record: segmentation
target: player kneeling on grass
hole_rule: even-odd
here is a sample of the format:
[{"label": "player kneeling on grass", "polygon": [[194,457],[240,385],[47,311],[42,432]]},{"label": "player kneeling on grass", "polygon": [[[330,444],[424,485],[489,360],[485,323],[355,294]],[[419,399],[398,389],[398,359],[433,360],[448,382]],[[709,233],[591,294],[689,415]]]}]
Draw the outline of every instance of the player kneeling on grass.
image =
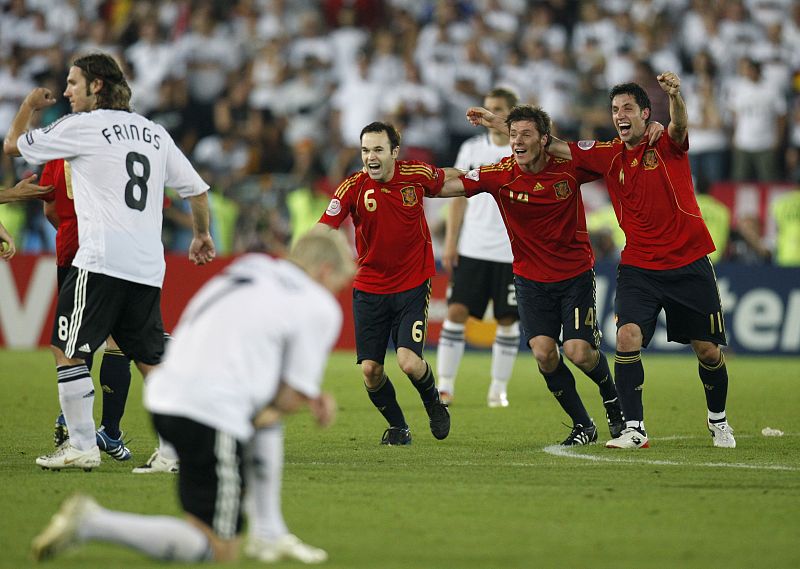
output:
[{"label": "player kneeling on grass", "polygon": [[351,280],[355,270],[347,243],[337,234],[314,231],[299,240],[286,260],[274,260],[262,254],[245,255],[204,286],[185,309],[164,364],[151,374],[145,387],[145,402],[159,434],[175,447],[181,464],[178,486],[179,496],[186,518],[141,515],[104,509],[88,496],[77,495],[67,500],[42,533],[33,540],[32,551],[35,560],[47,559],[71,546],[91,540],[123,544],[154,558],[179,561],[232,560],[238,556],[243,506],[248,515],[249,535],[244,554],[267,563],[289,558],[313,564],[327,560],[326,551],[303,543],[288,530],[281,514],[280,495],[283,454],[282,416],[307,404],[320,426],[329,425],[336,407],[331,395],[319,391],[328,355],[341,330],[342,312],[333,295]]}]

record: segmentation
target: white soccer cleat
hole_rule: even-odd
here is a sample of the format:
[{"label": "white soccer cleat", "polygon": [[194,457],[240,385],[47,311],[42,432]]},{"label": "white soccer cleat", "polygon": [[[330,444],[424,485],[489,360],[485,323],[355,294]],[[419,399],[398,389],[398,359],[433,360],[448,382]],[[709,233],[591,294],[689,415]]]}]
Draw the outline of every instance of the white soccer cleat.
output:
[{"label": "white soccer cleat", "polygon": [[92,512],[101,508],[92,497],[76,494],[63,502],[58,512],[52,516],[51,520],[42,532],[33,539],[31,546],[31,552],[34,559],[38,561],[49,559],[71,547],[79,544],[78,531],[81,521]]},{"label": "white soccer cleat", "polygon": [[490,389],[487,396],[487,403],[489,408],[504,408],[509,406],[509,404],[506,391],[496,391]]},{"label": "white soccer cleat", "polygon": [[439,391],[439,398],[441,403],[449,407],[452,403],[454,398],[451,392],[444,391]]},{"label": "white soccer cleat", "polygon": [[296,560],[308,564],[316,564],[324,562],[329,558],[326,551],[303,542],[296,536],[292,534],[287,534],[277,539],[268,541],[260,538],[251,539],[245,544],[245,556],[267,563],[273,563],[283,560]]},{"label": "white soccer cleat", "polygon": [[629,427],[622,431],[619,437],[611,439],[605,443],[605,448],[620,449],[628,449],[649,448],[649,440],[647,436],[635,428]]},{"label": "white soccer cleat", "polygon": [[455,384],[454,380],[445,379],[440,377],[438,379],[438,383],[437,387],[441,403],[448,405],[452,404],[454,398]]},{"label": "white soccer cleat", "polygon": [[167,459],[161,455],[157,447],[155,451],[144,465],[134,468],[131,472],[138,474],[165,473],[170,473],[174,474],[179,472],[179,461],[176,459]]},{"label": "white soccer cleat", "polygon": [[725,448],[736,448],[736,441],[733,435],[733,430],[726,420],[714,423],[707,421],[707,427],[712,437],[713,445],[714,447]]},{"label": "white soccer cleat", "polygon": [[69,468],[80,468],[86,471],[90,471],[101,464],[100,452],[97,446],[85,451],[81,451],[70,444],[68,439],[52,453],[48,455],[41,456],[36,459],[36,464],[40,466],[44,469],[55,470],[59,470]]}]

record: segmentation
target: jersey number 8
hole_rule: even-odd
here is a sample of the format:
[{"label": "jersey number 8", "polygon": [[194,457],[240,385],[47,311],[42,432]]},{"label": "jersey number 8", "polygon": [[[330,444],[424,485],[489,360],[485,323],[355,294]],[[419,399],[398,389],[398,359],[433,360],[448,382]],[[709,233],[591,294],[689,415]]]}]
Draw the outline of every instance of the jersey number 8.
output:
[{"label": "jersey number 8", "polygon": [[[125,188],[125,202],[128,207],[135,210],[142,211],[145,209],[148,190],[147,185],[150,175],[151,170],[149,161],[147,156],[134,152],[129,152],[126,157],[126,168],[129,178]],[[135,167],[136,164],[141,165],[141,174],[136,174]],[[139,197],[137,198],[134,188],[139,188]]]}]

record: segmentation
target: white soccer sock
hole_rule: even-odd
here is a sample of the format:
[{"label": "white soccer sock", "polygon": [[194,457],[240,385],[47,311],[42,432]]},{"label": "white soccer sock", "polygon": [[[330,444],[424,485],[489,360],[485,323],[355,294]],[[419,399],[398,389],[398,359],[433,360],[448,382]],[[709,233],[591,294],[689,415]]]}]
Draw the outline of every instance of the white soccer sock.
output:
[{"label": "white soccer sock", "polygon": [[[79,366],[60,367],[58,371],[59,377],[58,389],[60,405],[65,418],[70,437],[70,444],[79,450],[86,451],[96,446],[96,436],[93,416],[94,388],[93,381],[85,365]],[[69,381],[63,381],[64,374],[77,374],[79,378]]]},{"label": "white soccer sock", "polygon": [[465,324],[461,324],[445,319],[440,335],[437,351],[437,375],[439,382],[439,389],[448,392],[452,394],[454,390],[454,385],[457,372],[465,350],[465,341],[464,336]]},{"label": "white soccer sock", "polygon": [[202,531],[185,520],[167,516],[152,516],[114,511],[101,508],[90,512],[81,521],[78,531],[78,538],[83,541],[96,540],[124,545],[156,559],[185,561],[189,562],[210,560],[213,555],[207,538]]},{"label": "white soccer sock", "polygon": [[726,412],[724,411],[720,412],[716,412],[708,411],[708,420],[714,422],[722,421],[726,419]]},{"label": "white soccer sock", "polygon": [[284,460],[284,437],[282,424],[277,424],[270,427],[257,430],[249,446],[248,461],[246,465],[247,495],[245,501],[245,507],[248,517],[250,538],[257,538],[270,541],[289,533],[282,514],[281,503],[282,476]]},{"label": "white soccer sock", "polygon": [[170,460],[177,460],[178,458],[177,452],[173,446],[161,437],[161,435],[158,435],[159,445],[158,451],[160,456],[165,459]]},{"label": "white soccer sock", "polygon": [[519,324],[516,322],[508,326],[502,326],[498,325],[494,342],[492,348],[492,362],[491,366],[492,388],[502,391],[505,391],[508,382],[512,374],[515,361],[519,350],[520,337]]}]

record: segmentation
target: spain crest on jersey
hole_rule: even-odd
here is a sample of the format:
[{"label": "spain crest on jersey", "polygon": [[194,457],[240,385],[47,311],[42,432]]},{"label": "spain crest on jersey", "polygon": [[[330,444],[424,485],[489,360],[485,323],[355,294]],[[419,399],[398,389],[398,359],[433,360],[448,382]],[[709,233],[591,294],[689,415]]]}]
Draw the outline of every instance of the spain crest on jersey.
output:
[{"label": "spain crest on jersey", "polygon": [[650,170],[655,169],[658,165],[658,158],[655,149],[649,149],[644,153],[642,163],[645,170]]},{"label": "spain crest on jersey", "polygon": [[557,199],[562,200],[566,199],[570,196],[572,192],[567,181],[560,181],[554,184],[554,188]]},{"label": "spain crest on jersey", "polygon": [[403,201],[403,205],[408,207],[415,206],[418,202],[416,192],[414,186],[408,186],[400,189]]}]

